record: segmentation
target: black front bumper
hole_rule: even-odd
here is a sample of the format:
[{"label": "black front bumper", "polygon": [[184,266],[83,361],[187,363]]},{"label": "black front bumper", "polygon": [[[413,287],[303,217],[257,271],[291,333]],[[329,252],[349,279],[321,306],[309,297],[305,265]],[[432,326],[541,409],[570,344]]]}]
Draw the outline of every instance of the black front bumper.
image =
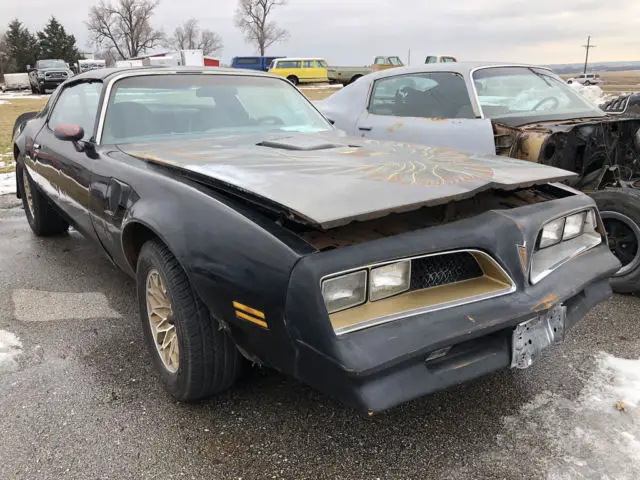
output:
[{"label": "black front bumper", "polygon": [[[567,307],[566,329],[572,327],[594,306],[613,295],[608,280],[620,265],[604,243],[567,263],[535,285],[531,285],[522,269],[516,247],[526,241],[531,246],[541,224],[539,219],[580,206],[590,206],[583,195],[549,203],[510,210],[508,215],[493,212],[452,224],[372,242],[346,252],[350,247],[312,256],[303,259],[294,270],[287,307],[287,325],[296,347],[296,359],[293,376],[364,412],[379,412],[401,403],[463,382],[511,365],[511,338],[514,327],[519,323],[533,318],[560,303]],[[336,337],[328,320],[321,297],[310,292],[305,286],[332,271],[346,258],[354,265],[365,265],[373,258],[380,260],[380,251],[387,251],[392,259],[429,251],[447,250],[473,247],[491,253],[517,284],[514,292],[500,297],[413,316]],[[451,346],[446,356],[427,362],[430,353]]]}]

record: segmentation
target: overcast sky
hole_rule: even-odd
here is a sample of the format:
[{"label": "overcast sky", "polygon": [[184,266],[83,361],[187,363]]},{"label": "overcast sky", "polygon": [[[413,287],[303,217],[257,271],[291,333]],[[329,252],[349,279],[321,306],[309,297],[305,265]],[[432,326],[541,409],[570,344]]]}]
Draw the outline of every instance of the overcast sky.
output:
[{"label": "overcast sky", "polygon": [[[399,55],[405,61],[411,48],[411,64],[422,63],[427,54],[451,54],[462,60],[514,61],[545,64],[583,62],[587,34],[591,34],[596,45],[590,57],[594,61],[640,60],[640,0],[289,0],[289,4],[274,11],[274,19],[291,33],[289,41],[271,46],[267,53],[275,55],[324,57],[332,65],[362,65],[370,63],[375,55]],[[234,55],[253,55],[254,47],[246,44],[233,22],[236,0],[161,0],[152,24],[170,33],[182,22],[192,16],[199,19],[202,27],[214,30],[222,36],[225,46],[221,56],[226,63]],[[50,15],[55,15],[68,31],[76,36],[81,50],[86,50],[89,37],[84,23],[93,0],[0,0],[0,19],[7,22],[16,16],[32,30],[41,29]]]}]

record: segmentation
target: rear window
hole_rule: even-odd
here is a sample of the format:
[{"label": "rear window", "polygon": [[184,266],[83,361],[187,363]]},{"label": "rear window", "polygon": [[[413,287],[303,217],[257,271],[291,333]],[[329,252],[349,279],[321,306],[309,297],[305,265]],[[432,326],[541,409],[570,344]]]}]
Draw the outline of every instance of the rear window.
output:
[{"label": "rear window", "polygon": [[240,58],[236,59],[236,64],[241,65],[254,65],[259,63],[259,59],[257,58]]}]

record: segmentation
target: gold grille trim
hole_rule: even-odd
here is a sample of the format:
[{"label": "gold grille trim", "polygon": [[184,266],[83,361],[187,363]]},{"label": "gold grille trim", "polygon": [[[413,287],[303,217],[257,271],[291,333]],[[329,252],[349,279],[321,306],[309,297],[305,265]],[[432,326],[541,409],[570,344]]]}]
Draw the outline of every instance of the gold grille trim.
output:
[{"label": "gold grille trim", "polygon": [[[467,252],[472,255],[482,270],[483,276],[471,279],[419,290],[411,291],[381,300],[366,303],[360,306],[334,313],[329,316],[336,335],[340,335],[420,314],[475,302],[512,293],[516,288],[514,282],[499,264],[487,254],[478,250],[458,250],[438,253],[415,258],[437,255],[444,255],[459,252]],[[397,259],[400,261],[408,259]]]}]

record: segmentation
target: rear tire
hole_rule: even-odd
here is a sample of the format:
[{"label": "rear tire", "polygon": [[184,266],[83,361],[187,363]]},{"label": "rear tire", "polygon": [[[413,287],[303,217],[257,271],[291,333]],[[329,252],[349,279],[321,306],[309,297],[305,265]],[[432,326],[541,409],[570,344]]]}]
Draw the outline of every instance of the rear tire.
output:
[{"label": "rear tire", "polygon": [[354,83],[356,81],[363,76],[361,75],[355,75],[355,76],[351,78],[348,84]]},{"label": "rear tire", "polygon": [[[243,359],[233,341],[220,327],[217,321],[212,318],[207,308],[193,290],[183,269],[167,247],[158,240],[151,240],[144,244],[139,255],[136,272],[139,309],[145,338],[156,369],[160,376],[166,390],[177,400],[188,402],[202,399],[223,391],[232,386],[241,374]],[[152,330],[152,322],[158,322],[156,329],[162,322],[149,315],[149,300],[157,304],[155,295],[149,295],[149,291],[158,291],[148,286],[158,274],[168,303],[165,326],[171,325],[177,338],[178,354],[177,364],[167,360],[172,354],[161,356],[162,345],[167,334]]]},{"label": "rear tire", "polygon": [[35,235],[43,237],[57,235],[67,232],[69,225],[51,205],[45,195],[41,193],[29,176],[24,166],[23,161],[18,160],[16,167],[16,174],[17,184],[27,219],[30,226]]},{"label": "rear tire", "polygon": [[591,194],[598,206],[608,237],[610,249],[622,263],[622,268],[611,278],[611,285],[614,291],[620,293],[628,293],[640,290],[640,191],[630,188],[616,188],[598,191]]},{"label": "rear tire", "polygon": [[591,82],[587,80],[587,81],[584,82],[585,87],[586,86],[590,86],[591,84]]},{"label": "rear tire", "polygon": [[298,77],[294,76],[295,75],[291,75],[287,77],[288,80],[295,85],[297,85],[299,84],[299,80]]}]

